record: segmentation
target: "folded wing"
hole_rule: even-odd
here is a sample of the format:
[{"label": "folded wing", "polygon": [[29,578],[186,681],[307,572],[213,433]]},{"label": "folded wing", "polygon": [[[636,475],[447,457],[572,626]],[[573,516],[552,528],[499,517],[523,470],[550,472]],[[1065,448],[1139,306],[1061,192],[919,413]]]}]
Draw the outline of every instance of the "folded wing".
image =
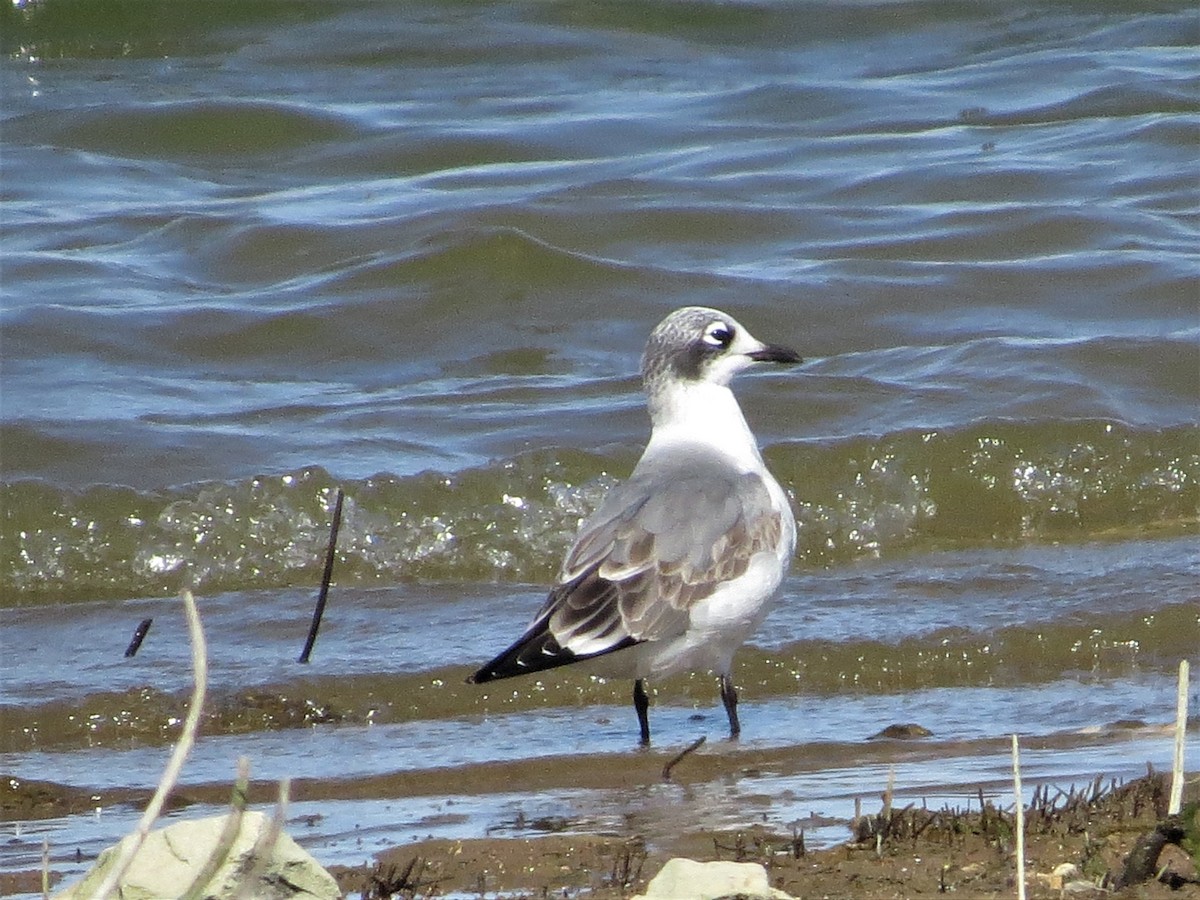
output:
[{"label": "folded wing", "polygon": [[761,476],[737,471],[701,446],[692,451],[672,452],[668,465],[644,458],[628,481],[611,491],[598,511],[585,522],[565,560],[558,582],[523,637],[472,676],[476,683],[546,669],[620,650],[641,642],[669,639],[685,633],[691,607],[746,571],[755,553],[775,550],[782,535],[782,519]]}]

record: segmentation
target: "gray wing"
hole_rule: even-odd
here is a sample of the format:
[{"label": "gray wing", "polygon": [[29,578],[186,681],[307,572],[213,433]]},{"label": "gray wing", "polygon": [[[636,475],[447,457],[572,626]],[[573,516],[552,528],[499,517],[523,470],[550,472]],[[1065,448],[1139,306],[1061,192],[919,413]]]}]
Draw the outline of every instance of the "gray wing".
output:
[{"label": "gray wing", "polygon": [[755,553],[775,550],[783,536],[781,512],[773,508],[767,485],[759,475],[739,473],[703,447],[640,461],[629,481],[611,491],[598,511],[585,522],[565,560],[560,578],[529,628],[517,641],[467,679],[477,683],[539,671],[626,648],[640,642],[665,639],[682,634],[687,628],[690,607],[745,571]]},{"label": "gray wing", "polygon": [[578,656],[591,656],[637,642],[668,638],[685,632],[691,606],[714,592],[720,584],[745,572],[754,554],[777,547],[782,535],[781,513],[773,508],[768,487],[760,475],[739,472],[701,448],[655,460],[643,460],[629,481],[612,490],[598,511],[584,524],[564,563],[560,580],[538,617],[562,648]]}]

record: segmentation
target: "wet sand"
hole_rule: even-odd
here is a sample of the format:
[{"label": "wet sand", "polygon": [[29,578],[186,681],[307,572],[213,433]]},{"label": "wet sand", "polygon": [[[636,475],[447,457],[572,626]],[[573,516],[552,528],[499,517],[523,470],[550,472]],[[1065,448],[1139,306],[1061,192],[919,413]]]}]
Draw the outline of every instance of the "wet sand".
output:
[{"label": "wet sand", "polygon": [[[1013,811],[1000,792],[980,809],[980,802],[938,808],[898,796],[887,815],[883,811],[881,795],[863,798],[861,819],[836,823],[811,818],[785,833],[767,824],[728,829],[707,827],[676,813],[666,792],[655,816],[630,817],[623,825],[590,817],[578,808],[513,823],[500,834],[478,838],[413,840],[373,854],[362,866],[329,865],[348,897],[433,896],[449,893],[612,898],[634,895],[673,856],[760,862],[767,867],[772,884],[798,897],[904,897],[952,891],[959,897],[1014,896]],[[352,779],[300,779],[293,784],[292,798],[310,803],[396,798],[545,789],[548,784],[610,789],[663,784],[663,768],[674,760],[669,779],[678,788],[700,792],[715,783],[814,767],[806,748],[739,749],[726,743],[719,753],[694,753],[675,760],[679,748],[452,768]],[[1121,784],[1103,778],[1069,796],[1050,788],[1029,807],[1027,861],[1030,897],[1061,897],[1065,881],[1051,877],[1056,867],[1070,862],[1080,869],[1069,880],[1113,886],[1134,843],[1165,815],[1166,777],[1157,775]],[[96,791],[51,783],[5,778],[0,809],[6,821],[28,821],[88,813],[96,804],[144,806],[150,790]],[[886,739],[846,750],[863,766],[947,753],[947,745]],[[1184,879],[1178,891],[1159,881],[1124,889],[1119,895],[1137,897],[1200,896],[1194,861],[1169,847],[1167,878]],[[172,808],[228,802],[229,784],[185,784],[172,796]],[[844,826],[846,842],[830,848],[809,849],[804,830],[832,824]],[[1,894],[41,892],[39,871],[9,873],[0,885]],[[1111,734],[1030,740],[1027,749],[1053,750],[1091,739],[1112,740]],[[767,795],[746,800],[739,816],[747,822],[777,799]],[[272,802],[275,786],[260,781],[251,785],[251,804]],[[1200,801],[1200,774],[1188,778],[1187,802]],[[289,819],[288,830],[303,842],[306,822],[299,816]]]},{"label": "wet sand", "polygon": [[[522,793],[567,789],[616,791],[660,786],[668,782],[685,788],[766,776],[780,777],[829,770],[834,763],[841,768],[875,768],[1008,752],[1008,737],[973,740],[932,740],[918,737],[786,746],[745,747],[727,740],[710,741],[695,752],[681,753],[685,745],[658,746],[614,753],[572,754],[398,771],[350,777],[291,778],[292,801],[322,802]],[[5,777],[0,788],[0,814],[5,821],[39,820],[124,805],[143,806],[154,788],[148,777],[145,787],[90,787]],[[1103,748],[1146,737],[1169,744],[1171,728],[1127,720],[1096,729],[1022,738],[1022,752],[1078,752]],[[173,790],[168,808],[227,803],[230,789],[229,781],[186,783]],[[249,803],[273,803],[275,783],[251,779]],[[951,780],[940,787],[962,794],[974,788]],[[888,726],[899,732],[920,726]],[[651,837],[667,840],[670,830]]]},{"label": "wet sand", "polygon": [[[584,895],[599,900],[627,897],[640,891],[669,858],[683,856],[703,861],[718,859],[758,862],[767,869],[772,885],[797,897],[905,898],[945,892],[962,897],[1015,897],[1013,812],[988,804],[979,812],[892,807],[851,823],[854,833],[846,845],[808,852],[801,831],[783,835],[758,827],[730,832],[682,829],[670,839],[648,844],[642,835],[627,837],[598,834],[547,835],[521,839],[435,840],[414,843],[381,853],[374,867],[334,867],[334,873],[346,895],[370,898],[398,895],[420,897],[449,892],[535,897]],[[1121,786],[1100,783],[1066,796],[1049,792],[1034,800],[1026,812],[1026,885],[1029,898],[1109,895],[1143,898],[1200,896],[1196,854],[1200,856],[1200,776],[1192,775],[1186,797],[1190,835],[1181,842],[1192,850],[1192,858],[1178,846],[1168,845],[1157,858],[1157,877],[1125,885],[1131,851],[1164,818],[1168,779],[1159,773]]]}]

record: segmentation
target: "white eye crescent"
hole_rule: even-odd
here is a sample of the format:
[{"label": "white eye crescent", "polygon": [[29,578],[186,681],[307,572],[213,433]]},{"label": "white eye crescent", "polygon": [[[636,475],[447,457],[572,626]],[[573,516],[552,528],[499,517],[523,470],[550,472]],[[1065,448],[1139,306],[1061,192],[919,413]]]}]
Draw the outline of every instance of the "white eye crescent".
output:
[{"label": "white eye crescent", "polygon": [[734,335],[733,328],[726,323],[720,320],[711,322],[706,328],[703,337],[704,342],[710,346],[723,349],[729,347],[732,342]]}]

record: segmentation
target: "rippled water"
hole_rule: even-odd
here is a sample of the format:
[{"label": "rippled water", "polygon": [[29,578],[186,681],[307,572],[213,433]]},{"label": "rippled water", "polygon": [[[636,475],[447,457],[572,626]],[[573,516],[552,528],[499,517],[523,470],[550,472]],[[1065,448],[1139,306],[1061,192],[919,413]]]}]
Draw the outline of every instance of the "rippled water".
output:
[{"label": "rippled water", "polygon": [[[571,769],[625,758],[633,744],[627,686],[565,675],[482,690],[461,680],[529,619],[578,522],[634,463],[648,429],[635,370],[646,333],[672,307],[700,303],[729,309],[761,338],[795,346],[809,362],[795,371],[744,377],[738,394],[801,523],[797,557],[778,608],[739,659],[746,729],[739,750],[715,740],[705,749],[738,772],[688,796],[695,826],[765,815],[781,828],[817,809],[836,819],[895,762],[900,788],[958,797],[1003,778],[1002,737],[1012,730],[1047,741],[1030,781],[1130,774],[1170,759],[1154,728],[1172,716],[1174,667],[1200,645],[1196,526],[1200,492],[1200,306],[1197,293],[1197,18],[1191,4],[657,3],[174,4],[34,0],[2,6],[0,505],[0,770],[99,792],[141,789],[153,782],[182,714],[189,677],[177,590],[195,586],[210,635],[215,680],[206,736],[184,778],[194,787],[229,781],[235,756],[248,752],[264,777],[300,776],[328,823],[300,836],[326,861],[361,861],[356,826],[384,844],[431,832],[477,835],[533,812],[569,808],[578,828],[619,820],[658,834],[674,788],[572,790]],[[64,871],[120,834],[132,818],[128,796],[105,814],[13,825],[24,838],[0,848],[0,866],[24,867],[49,833]],[[655,731],[671,747],[721,725],[712,680],[702,674],[656,686]],[[310,667],[297,664],[338,488],[347,496],[329,615]],[[936,734],[917,754],[866,740],[891,721],[918,721]],[[494,761],[557,773],[497,793],[480,774]],[[412,774],[411,796],[403,816],[388,804],[399,788],[370,781]],[[155,621],[137,658],[120,655],[141,618]],[[361,785],[320,793],[333,774]],[[789,748],[806,761],[757,758]]]}]

